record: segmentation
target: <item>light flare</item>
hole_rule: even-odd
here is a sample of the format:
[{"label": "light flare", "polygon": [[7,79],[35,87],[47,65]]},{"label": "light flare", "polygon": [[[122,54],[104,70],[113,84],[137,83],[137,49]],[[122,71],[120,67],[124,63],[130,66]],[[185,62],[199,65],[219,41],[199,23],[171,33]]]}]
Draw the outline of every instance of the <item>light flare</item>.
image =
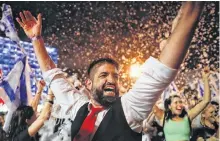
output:
[{"label": "light flare", "polygon": [[133,64],[130,66],[130,77],[134,78],[138,78],[140,76],[141,72],[141,64],[137,63]]}]

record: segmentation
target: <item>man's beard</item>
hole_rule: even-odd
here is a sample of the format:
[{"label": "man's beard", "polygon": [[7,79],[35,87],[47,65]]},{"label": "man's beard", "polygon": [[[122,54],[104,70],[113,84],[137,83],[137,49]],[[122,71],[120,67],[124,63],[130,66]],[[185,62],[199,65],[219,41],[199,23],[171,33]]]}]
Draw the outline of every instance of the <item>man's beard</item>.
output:
[{"label": "man's beard", "polygon": [[116,100],[119,96],[119,91],[116,87],[115,94],[115,96],[108,96],[104,95],[104,89],[101,90],[94,88],[92,92],[92,95],[95,101],[102,105],[102,106],[107,107],[111,106]]}]

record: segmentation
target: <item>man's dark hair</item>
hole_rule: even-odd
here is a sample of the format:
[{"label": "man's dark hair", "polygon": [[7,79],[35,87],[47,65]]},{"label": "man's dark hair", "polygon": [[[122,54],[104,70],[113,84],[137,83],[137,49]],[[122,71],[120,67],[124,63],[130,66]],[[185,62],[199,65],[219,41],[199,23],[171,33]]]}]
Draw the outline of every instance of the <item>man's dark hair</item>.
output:
[{"label": "man's dark hair", "polygon": [[98,64],[104,63],[108,63],[114,65],[118,70],[119,68],[119,64],[114,60],[110,58],[99,58],[101,59],[94,60],[89,66],[87,72],[87,73],[90,78],[90,75],[92,71],[93,68]]}]

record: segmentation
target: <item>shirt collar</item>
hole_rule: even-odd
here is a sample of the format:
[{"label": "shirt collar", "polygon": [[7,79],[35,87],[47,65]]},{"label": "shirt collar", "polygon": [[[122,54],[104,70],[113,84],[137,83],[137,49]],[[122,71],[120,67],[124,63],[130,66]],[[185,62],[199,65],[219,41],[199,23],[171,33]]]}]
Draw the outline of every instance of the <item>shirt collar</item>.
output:
[{"label": "shirt collar", "polygon": [[[88,105],[88,111],[90,111],[92,107],[92,100],[90,98]],[[105,110],[110,108],[103,108]]]}]

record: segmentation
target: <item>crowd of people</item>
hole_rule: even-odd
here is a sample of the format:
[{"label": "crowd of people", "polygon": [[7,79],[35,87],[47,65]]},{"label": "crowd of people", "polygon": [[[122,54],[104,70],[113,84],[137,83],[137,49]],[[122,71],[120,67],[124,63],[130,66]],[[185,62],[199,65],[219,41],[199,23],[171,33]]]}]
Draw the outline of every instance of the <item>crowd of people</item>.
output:
[{"label": "crowd of people", "polygon": [[[150,38],[156,38],[161,44],[155,44],[155,46],[161,46],[160,50],[156,49],[152,46],[152,52],[148,52],[149,56],[141,56],[147,60],[143,65],[142,74],[133,85],[125,90],[123,85],[119,85],[119,64],[110,56],[95,59],[89,66],[87,70],[87,79],[82,84],[83,76],[77,74],[71,75],[71,70],[67,69],[59,69],[50,58],[45,48],[44,41],[42,37],[42,15],[38,13],[37,17],[32,16],[31,12],[27,11],[20,12],[17,21],[27,36],[31,39],[38,62],[43,73],[44,81],[39,81],[37,85],[38,89],[30,105],[31,106],[20,105],[13,114],[9,125],[9,129],[4,131],[2,127],[5,123],[3,117],[1,121],[1,139],[5,140],[20,141],[25,140],[29,141],[38,140],[43,141],[54,140],[71,141],[141,141],[157,140],[175,141],[181,140],[188,141],[190,140],[195,141],[207,140],[214,141],[219,139],[219,113],[218,92],[219,88],[215,85],[209,85],[211,80],[209,74],[214,71],[218,73],[216,66],[212,67],[198,66],[202,70],[203,92],[199,92],[193,85],[194,81],[185,83],[177,86],[183,89],[174,93],[163,96],[161,95],[173,80],[177,85],[181,79],[175,79],[178,68],[182,73],[182,68],[186,66],[181,64],[187,55],[190,43],[196,41],[197,36],[193,37],[197,24],[202,27],[202,23],[198,24],[204,4],[204,2],[185,2],[180,8],[176,18],[173,23],[169,33],[165,33],[161,30],[158,36],[149,29],[152,34]],[[42,111],[37,110],[44,85],[50,86]],[[131,55],[132,50],[136,51],[134,47],[135,43],[129,46],[129,50],[124,51],[124,55]],[[148,34],[142,33],[137,33],[139,38],[134,40],[144,40]],[[152,20],[148,25],[154,26],[155,22],[161,22]],[[160,35],[167,37],[162,40],[157,38]],[[130,29],[134,34],[138,31],[132,31],[132,25],[129,25]],[[147,43],[149,39],[145,40],[146,44],[154,44],[152,43]],[[117,45],[115,52],[119,47],[124,45]],[[148,46],[143,45],[142,51]],[[135,22],[135,20],[127,19],[131,22]],[[212,88],[216,94],[212,94]],[[131,14],[135,14],[135,9]],[[145,53],[147,50],[139,52]],[[111,40],[109,37],[106,42]],[[0,90],[4,91],[3,86]],[[1,82],[5,82],[2,78]],[[196,86],[200,88],[200,84]],[[101,46],[100,50],[103,51]]]},{"label": "crowd of people", "polygon": [[[209,88],[208,84],[203,84],[206,85],[204,89],[206,91],[202,97],[198,90],[190,88],[190,86],[188,85],[184,87],[182,93],[175,92],[170,94],[170,95],[167,99],[163,100],[162,97],[157,101],[148,117],[143,121],[142,128],[143,128],[142,135],[142,141],[152,141],[165,140],[165,136],[170,136],[170,134],[177,134],[173,131],[177,131],[177,127],[184,126],[183,130],[178,130],[178,132],[188,132],[185,140],[200,141],[217,141],[219,137],[219,101],[218,96],[211,96]],[[72,115],[71,109],[73,105],[70,105],[66,111],[64,111],[59,104],[56,99],[53,103],[46,102],[43,109],[37,110],[37,106],[39,105],[39,101],[42,96],[43,89],[46,83],[42,80],[37,83],[37,91],[30,106],[20,106],[16,111],[13,116],[11,124],[11,128],[8,135],[4,132],[2,128],[5,122],[6,113],[0,113],[1,137],[1,141],[7,141],[8,137],[12,136],[16,137],[18,141],[24,138],[29,135],[35,137],[31,140],[39,140],[43,141],[52,140],[59,141],[57,140],[67,141],[71,139],[71,132],[69,131],[71,123],[70,119],[69,119]],[[69,83],[83,94],[90,98],[89,91],[79,80],[79,76],[68,69],[62,69],[63,73]],[[168,125],[164,126],[165,122],[164,120],[170,120],[169,118],[173,117],[172,112],[177,117],[177,121],[175,120],[170,123],[171,127]],[[192,119],[189,118],[192,113],[188,113],[191,109],[198,110]],[[208,82],[209,81],[208,77],[210,72],[208,72],[203,74],[204,81]],[[180,117],[184,119],[182,122],[188,126],[185,126],[178,122],[178,114],[182,114]],[[173,105],[177,107],[175,107],[170,109],[169,106],[172,103],[176,103]],[[52,93],[50,90],[48,97],[53,98]],[[203,104],[198,104],[203,101],[207,101]],[[175,136],[177,138],[172,140],[178,140],[179,136]],[[163,127],[164,127],[166,131],[163,131]],[[31,132],[27,130],[35,130]],[[168,110],[175,110],[173,112]],[[43,101],[46,101],[45,97]],[[206,104],[207,106],[203,108]],[[23,111],[23,115],[21,114]],[[34,126],[39,125],[36,127]]]}]

